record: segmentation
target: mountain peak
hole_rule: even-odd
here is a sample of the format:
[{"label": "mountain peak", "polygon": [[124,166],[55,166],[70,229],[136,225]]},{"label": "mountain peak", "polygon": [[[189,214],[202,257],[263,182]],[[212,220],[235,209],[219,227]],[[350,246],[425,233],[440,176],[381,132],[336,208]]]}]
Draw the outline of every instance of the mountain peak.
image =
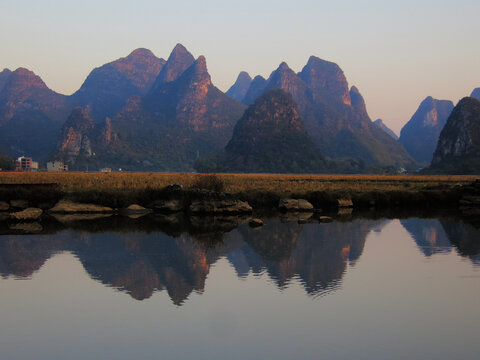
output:
[{"label": "mountain peak", "polygon": [[229,96],[240,101],[244,99],[250,85],[251,85],[252,81],[251,77],[250,76],[247,72],[243,71],[241,71],[238,76],[235,83],[232,85],[226,93]]},{"label": "mountain peak", "polygon": [[11,86],[17,89],[34,87],[41,88],[47,88],[46,84],[45,84],[41,78],[32,71],[22,67],[20,67],[11,73],[11,75],[9,78],[10,86]]},{"label": "mountain peak", "polygon": [[187,48],[180,43],[177,43],[173,49],[171,54],[173,54],[175,56],[181,54],[189,54],[189,51],[186,49]]},{"label": "mountain peak", "polygon": [[191,53],[181,44],[177,44],[172,51],[168,59],[157,78],[153,87],[151,88],[153,89],[157,88],[160,84],[173,81],[177,79],[181,74],[195,62],[195,59]]},{"label": "mountain peak", "polygon": [[254,77],[254,78],[251,82],[248,88],[242,101],[244,104],[249,105],[253,103],[257,97],[261,95],[265,89],[267,84],[267,80],[263,77],[260,75],[258,75]]},{"label": "mountain peak", "polygon": [[203,73],[208,72],[206,62],[206,58],[204,57],[206,56],[200,55],[195,62],[195,64],[197,72],[199,72]]},{"label": "mountain peak", "polygon": [[321,97],[330,100],[338,101],[347,105],[351,105],[351,101],[347,81],[343,72],[337,64],[319,58],[311,55],[307,63],[299,74],[300,78],[307,84]]},{"label": "mountain peak", "polygon": [[288,71],[288,70],[292,71],[286,62],[282,62],[279,66],[277,70],[284,71]]},{"label": "mountain peak", "polygon": [[297,106],[291,94],[281,89],[271,89],[259,96],[238,121],[234,129],[232,138],[225,149],[225,159],[218,164],[221,171],[264,172],[317,172],[323,170],[326,164],[320,152],[315,146],[305,130],[303,122],[299,115]]},{"label": "mountain peak", "polygon": [[152,52],[151,50],[144,48],[138,48],[134,50],[126,57],[150,57],[155,56]]}]

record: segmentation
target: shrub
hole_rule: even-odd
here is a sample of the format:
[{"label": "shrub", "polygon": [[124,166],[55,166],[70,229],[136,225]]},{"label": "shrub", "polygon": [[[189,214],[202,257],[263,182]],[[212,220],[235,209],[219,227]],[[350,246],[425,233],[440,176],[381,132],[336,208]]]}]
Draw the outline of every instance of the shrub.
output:
[{"label": "shrub", "polygon": [[197,175],[191,187],[193,188],[202,189],[218,192],[223,192],[225,188],[225,185],[223,181],[217,175],[213,174],[204,174],[200,175]]}]

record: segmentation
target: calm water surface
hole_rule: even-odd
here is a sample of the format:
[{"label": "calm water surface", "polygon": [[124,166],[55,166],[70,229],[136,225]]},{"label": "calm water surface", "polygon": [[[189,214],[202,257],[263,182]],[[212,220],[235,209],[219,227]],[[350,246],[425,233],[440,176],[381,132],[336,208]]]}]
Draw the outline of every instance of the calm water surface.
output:
[{"label": "calm water surface", "polygon": [[473,226],[451,219],[362,220],[338,221],[328,224],[311,223],[303,225],[275,218],[267,221],[262,229],[252,229],[246,224],[236,227],[228,222],[217,219],[155,229],[150,226],[125,227],[118,224],[108,227],[89,225],[29,235],[0,235],[0,359],[356,359],[478,359],[480,354],[480,231]]}]

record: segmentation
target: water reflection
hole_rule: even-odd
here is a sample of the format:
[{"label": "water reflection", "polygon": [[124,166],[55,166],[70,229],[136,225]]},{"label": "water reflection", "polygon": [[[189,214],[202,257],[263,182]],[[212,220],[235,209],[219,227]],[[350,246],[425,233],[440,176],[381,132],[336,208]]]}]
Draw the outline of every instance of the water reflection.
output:
[{"label": "water reflection", "polygon": [[423,254],[428,257],[438,253],[447,253],[451,251],[452,245],[440,221],[435,219],[425,219],[413,218],[400,221],[403,227],[408,231]]},{"label": "water reflection", "polygon": [[429,257],[435,254],[449,253],[455,247],[460,256],[469,258],[475,265],[480,265],[480,230],[471,224],[454,219],[425,219],[413,218],[411,219],[401,220],[401,224],[411,235],[420,250],[425,256]]},{"label": "water reflection", "polygon": [[[25,235],[5,235],[0,238],[0,275],[4,277],[29,278],[54,254],[65,251],[72,252],[78,258],[89,275],[101,283],[127,293],[136,300],[149,299],[155,291],[166,291],[174,304],[181,306],[192,292],[203,292],[210,267],[223,257],[227,258],[240,278],[267,273],[279,289],[287,288],[293,279],[299,280],[309,296],[321,296],[333,291],[339,287],[348,266],[354,266],[362,254],[367,236],[372,231],[380,231],[389,221],[381,220],[367,220],[337,221],[327,224],[309,223],[301,225],[291,219],[274,218],[265,222],[265,226],[259,229],[252,229],[245,223],[249,218],[235,217],[221,217],[209,218],[176,216],[172,215],[131,219],[115,217],[85,221],[78,218],[58,218],[56,224],[42,223],[43,234]],[[480,264],[480,238],[479,230],[470,225],[455,220],[409,219],[400,221],[425,256],[450,252],[453,244],[461,256],[467,257],[476,264]]]}]

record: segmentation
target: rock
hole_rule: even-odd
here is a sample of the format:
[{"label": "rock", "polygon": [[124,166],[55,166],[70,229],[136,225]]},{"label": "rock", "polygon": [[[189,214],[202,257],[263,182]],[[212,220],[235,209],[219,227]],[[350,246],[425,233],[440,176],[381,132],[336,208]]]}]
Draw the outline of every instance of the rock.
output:
[{"label": "rock", "polygon": [[237,199],[205,199],[203,200],[194,200],[188,209],[193,213],[251,213],[253,209],[248,203]]},{"label": "rock", "polygon": [[337,203],[339,208],[346,208],[353,207],[353,203],[351,199],[348,199],[344,198],[342,199],[337,199]]},{"label": "rock", "polygon": [[0,221],[4,221],[8,220],[9,216],[10,215],[6,212],[0,212]]},{"label": "rock", "polygon": [[6,202],[4,201],[0,201],[0,211],[8,211],[10,207],[10,205]]},{"label": "rock", "polygon": [[260,227],[264,225],[263,221],[261,219],[255,218],[249,221],[249,226],[253,228]]},{"label": "rock", "polygon": [[28,201],[19,199],[17,200],[12,200],[10,201],[10,205],[15,208],[19,208],[24,209],[28,208]]},{"label": "rock", "polygon": [[169,199],[163,200],[156,200],[154,203],[154,208],[156,212],[179,212],[184,210],[184,204],[183,200],[177,199]]},{"label": "rock", "polygon": [[19,212],[15,212],[10,214],[10,218],[17,220],[35,220],[39,219],[43,212],[44,211],[38,208],[28,208],[24,210]]},{"label": "rock", "polygon": [[54,213],[109,213],[113,212],[113,209],[109,207],[106,207],[93,204],[76,203],[68,200],[60,200],[54,207],[49,210],[49,212]]},{"label": "rock", "polygon": [[312,204],[307,201],[303,199],[281,199],[278,206],[280,211],[313,211],[314,208]]},{"label": "rock", "polygon": [[329,223],[333,221],[332,217],[326,216],[320,216],[319,218],[319,222],[322,223]]},{"label": "rock", "polygon": [[128,215],[144,215],[149,213],[153,211],[150,209],[148,209],[137,204],[132,204],[126,208],[121,210],[121,214]]}]

